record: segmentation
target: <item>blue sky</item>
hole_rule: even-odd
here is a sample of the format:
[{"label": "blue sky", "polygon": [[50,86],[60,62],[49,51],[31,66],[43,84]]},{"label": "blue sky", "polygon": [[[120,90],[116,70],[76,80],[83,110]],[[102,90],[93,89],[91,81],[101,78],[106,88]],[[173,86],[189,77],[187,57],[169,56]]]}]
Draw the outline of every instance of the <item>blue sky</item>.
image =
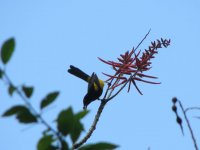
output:
[{"label": "blue sky", "polygon": [[[183,101],[184,107],[196,106],[200,106],[198,89],[200,84],[199,57],[200,53],[199,48],[200,22],[199,18],[200,10],[200,1],[196,0],[170,0],[166,1],[158,0],[123,0],[97,1],[87,0],[83,1],[61,0],[56,1],[50,0],[36,1],[27,1],[23,0],[15,1],[8,0],[6,1],[0,1],[0,43],[11,37],[15,37],[16,41],[16,49],[12,59],[7,68],[8,73],[17,85],[23,84],[35,86],[34,95],[31,100],[32,104],[38,109],[39,101],[49,92],[59,90],[61,91],[59,98],[45,113],[44,116],[50,123],[55,119],[60,110],[72,106],[75,112],[82,110],[82,99],[86,91],[87,85],[83,82],[67,73],[68,66],[72,64],[80,68],[90,74],[95,71],[104,81],[106,77],[100,73],[105,72],[112,73],[111,69],[96,58],[99,57],[110,60],[114,60],[121,54],[137,45],[151,27],[151,33],[140,48],[147,48],[150,41],[163,37],[172,39],[171,46],[166,49],[160,49],[159,53],[153,61],[153,67],[149,74],[160,77],[157,81],[163,82],[161,85],[138,84],[144,95],[139,95],[133,87],[130,93],[123,92],[106,106],[96,130],[88,142],[109,141],[120,145],[119,150],[136,149],[141,150],[145,150],[149,147],[153,150],[175,150],[180,149],[184,150],[193,149],[193,145],[187,128],[185,122],[183,124],[185,131],[185,136],[183,137],[179,128],[175,121],[175,116],[171,110],[171,97],[176,96]],[[0,118],[1,125],[0,128],[0,149],[9,150],[15,149],[26,150],[35,150],[38,139],[41,137],[41,131],[45,128],[41,125],[31,126],[20,125],[14,118]],[[0,82],[0,97],[1,101],[0,110],[0,115],[8,108],[13,105],[23,103],[16,94],[11,99],[7,94],[7,90],[4,84]],[[198,143],[200,143],[200,121],[192,117],[199,116],[200,112],[194,111],[189,114],[193,128],[197,138]],[[100,102],[95,102],[89,106],[91,112],[83,121],[87,131],[93,119]]]}]

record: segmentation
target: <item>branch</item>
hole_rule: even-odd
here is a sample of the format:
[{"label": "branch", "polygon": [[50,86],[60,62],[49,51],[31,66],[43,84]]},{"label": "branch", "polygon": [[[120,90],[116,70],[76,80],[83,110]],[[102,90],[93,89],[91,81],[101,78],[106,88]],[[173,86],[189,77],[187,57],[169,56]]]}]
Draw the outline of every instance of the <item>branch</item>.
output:
[{"label": "branch", "polygon": [[[184,115],[184,117],[186,121],[188,127],[192,138],[192,140],[194,144],[195,150],[198,150],[198,146],[195,138],[194,135],[193,131],[188,118],[186,114],[185,108],[184,110],[182,103],[180,103],[182,102],[178,100],[180,107]],[[186,110],[187,110],[187,109],[186,108]]]},{"label": "branch", "polygon": [[186,108],[185,111],[186,112],[192,110],[200,110],[200,107],[188,107],[190,108]]},{"label": "branch", "polygon": [[78,148],[84,144],[91,136],[93,132],[96,128],[96,126],[98,122],[102,112],[107,102],[108,101],[102,100],[97,112],[97,113],[93,122],[88,132],[83,139],[79,142],[73,145],[73,149],[72,147],[73,150]]},{"label": "branch", "polygon": [[44,126],[47,126],[45,127],[49,130],[56,136],[60,143],[60,147],[62,144],[63,139],[62,136],[58,133],[60,132],[58,132],[49,125],[46,121],[35,109],[31,104],[28,99],[27,99],[19,88],[15,86],[9,77],[6,73],[7,72],[3,71],[3,74],[6,80],[7,80],[7,84],[10,86],[12,86],[16,87],[16,92],[19,96],[24,102],[31,111]]},{"label": "branch", "polygon": [[[115,94],[111,96],[111,94],[106,100],[106,101],[110,101],[112,99],[116,96],[124,89],[128,82],[131,82],[129,81],[133,78],[131,77],[135,77],[137,74],[139,70],[138,70],[133,74],[129,77],[129,78],[124,84]],[[148,35],[147,33],[146,37]],[[150,31],[149,30],[149,32],[150,32]],[[144,39],[143,38],[143,40],[144,40]],[[112,91],[111,90],[111,92],[112,92]]]},{"label": "branch", "polygon": [[[105,99],[107,102],[114,98],[116,96],[122,91],[129,81],[128,79],[123,86],[113,95],[111,96],[110,94],[110,98],[109,96],[107,99]],[[112,89],[111,93],[113,91]]]},{"label": "branch", "polygon": [[135,52],[138,48],[143,42],[145,40],[149,34],[151,30],[150,28],[149,30],[142,40],[140,42],[135,49]]}]

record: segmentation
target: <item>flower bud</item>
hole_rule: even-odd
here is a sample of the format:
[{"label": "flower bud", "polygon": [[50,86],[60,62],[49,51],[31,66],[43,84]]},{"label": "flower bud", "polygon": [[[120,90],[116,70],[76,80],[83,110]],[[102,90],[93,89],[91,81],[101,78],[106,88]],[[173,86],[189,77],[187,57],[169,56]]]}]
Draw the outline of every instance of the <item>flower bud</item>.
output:
[{"label": "flower bud", "polygon": [[172,109],[175,113],[177,112],[177,108],[176,105],[174,105],[173,104]]},{"label": "flower bud", "polygon": [[173,96],[172,101],[174,104],[177,102],[177,98],[175,97],[174,98]]}]

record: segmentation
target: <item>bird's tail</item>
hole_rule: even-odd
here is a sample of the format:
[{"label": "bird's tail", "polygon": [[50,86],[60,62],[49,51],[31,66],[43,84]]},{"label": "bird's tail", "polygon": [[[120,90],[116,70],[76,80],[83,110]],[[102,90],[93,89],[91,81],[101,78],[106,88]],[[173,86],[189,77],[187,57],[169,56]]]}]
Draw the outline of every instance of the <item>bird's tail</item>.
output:
[{"label": "bird's tail", "polygon": [[68,72],[76,76],[77,77],[78,77],[86,81],[87,83],[88,81],[90,76],[88,75],[78,68],[77,68],[72,65],[70,65],[70,69],[68,69]]}]

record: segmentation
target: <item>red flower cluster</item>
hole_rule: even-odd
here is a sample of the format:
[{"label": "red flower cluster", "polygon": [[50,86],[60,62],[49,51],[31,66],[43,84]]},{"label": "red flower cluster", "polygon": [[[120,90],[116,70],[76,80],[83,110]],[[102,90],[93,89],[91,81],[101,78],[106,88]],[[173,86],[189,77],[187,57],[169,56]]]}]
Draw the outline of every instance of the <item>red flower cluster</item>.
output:
[{"label": "red flower cluster", "polygon": [[[148,49],[145,49],[145,51],[141,54],[141,53],[141,49],[136,55],[136,49],[133,48],[131,51],[127,51],[124,55],[121,54],[117,61],[106,61],[103,59],[99,58],[101,61],[109,65],[114,69],[115,73],[114,75],[111,75],[104,73],[103,74],[109,77],[106,81],[110,83],[110,89],[114,89],[119,86],[122,85],[129,83],[128,92],[129,92],[132,83],[140,94],[142,94],[142,93],[137,86],[135,81],[139,81],[148,83],[153,84],[161,84],[158,82],[153,82],[143,79],[144,78],[156,78],[158,77],[150,76],[143,73],[151,68],[151,59],[155,57],[153,56],[158,53],[157,49],[162,48],[162,46],[167,47],[170,45],[170,40],[160,38],[162,39],[152,42]],[[140,53],[141,55],[141,57],[139,57]],[[115,81],[114,82],[114,83],[111,82]]]}]

